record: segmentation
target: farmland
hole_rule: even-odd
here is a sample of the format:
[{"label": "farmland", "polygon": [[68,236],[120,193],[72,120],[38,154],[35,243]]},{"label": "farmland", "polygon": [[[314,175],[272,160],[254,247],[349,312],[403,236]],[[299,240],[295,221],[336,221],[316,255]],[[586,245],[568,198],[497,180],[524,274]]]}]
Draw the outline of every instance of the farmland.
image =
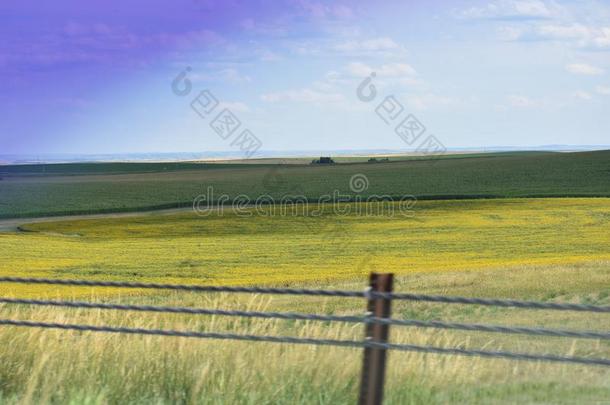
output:
[{"label": "farmland", "polygon": [[76,278],[86,277],[223,284],[269,284],[326,282],[359,279],[366,275],[371,267],[402,274],[418,271],[437,271],[498,268],[524,264],[563,264],[610,259],[610,235],[607,231],[610,218],[610,204],[607,198],[591,199],[531,199],[419,201],[408,214],[362,216],[354,212],[342,216],[329,211],[319,216],[287,215],[266,216],[262,215],[243,216],[231,211],[200,217],[191,212],[179,214],[24,224],[21,228],[26,232],[0,234],[3,257],[0,267],[0,274],[27,275]]},{"label": "farmland", "polygon": [[412,158],[381,163],[344,163],[331,166],[294,164],[182,163],[118,163],[0,166],[0,218],[132,211],[191,206],[194,198],[212,187],[216,196],[225,194],[232,198],[244,193],[253,199],[265,194],[278,198],[285,195],[301,195],[312,200],[336,190],[344,195],[354,197],[349,188],[349,179],[355,174],[363,174],[368,178],[369,188],[360,194],[364,198],[373,194],[395,196],[414,195],[421,199],[591,196],[610,196],[610,151],[571,153],[520,153],[465,155],[452,155],[437,159]]},{"label": "farmland", "polygon": [[[362,290],[369,270],[397,272],[397,290],[424,293],[588,303],[607,306],[610,302],[609,198],[435,201],[420,201],[409,217],[336,215],[330,212],[318,218],[299,216],[239,216],[231,212],[201,218],[191,213],[23,224],[23,232],[0,233],[3,256],[0,275],[176,282],[196,284],[306,286]],[[296,403],[347,404],[356,400],[361,358],[358,350],[233,342],[189,341],[185,339],[45,331],[2,327],[0,334],[1,351],[0,397],[3,403],[246,403]],[[594,402],[610,397],[609,370],[602,368],[391,352],[386,391],[388,404],[440,404],[451,402],[482,404],[493,402],[557,403]],[[362,325],[151,314],[93,310],[53,309],[4,305],[0,307],[1,318],[43,320],[51,322],[329,338],[361,339]],[[2,296],[75,298],[99,301],[230,309],[295,311],[328,314],[362,314],[364,302],[358,299],[229,296],[225,294],[154,293],[112,289],[28,287],[3,284]],[[498,349],[600,357],[610,356],[610,345],[603,341],[511,336],[394,327],[391,341],[449,347]],[[393,311],[397,318],[606,330],[607,315],[439,305],[398,302]]]},{"label": "farmland", "polygon": [[[397,203],[378,205],[367,216],[356,208],[376,203],[347,203],[323,206],[319,215],[306,215],[298,210],[281,215],[271,206],[233,210],[211,210],[202,217],[193,212],[152,212],[123,217],[106,216],[88,219],[18,220],[19,228],[0,232],[0,275],[218,285],[299,286],[361,290],[370,271],[396,273],[396,291],[610,305],[610,207],[607,151],[580,154],[527,154],[452,157],[434,162],[411,160],[375,164],[345,163],[330,167],[254,164],[180,164],[162,171],[157,164],[142,166],[70,165],[40,173],[38,167],[9,167],[1,180],[4,217],[102,211],[136,211],[162,203],[170,207],[211,185],[233,196],[241,193],[304,194],[313,199],[336,188],[348,193],[349,178],[356,173],[366,173],[370,188],[363,193],[414,194],[421,198],[407,211],[395,210]],[[362,352],[352,349],[112,335],[0,327],[0,403],[160,403],[301,403],[344,404],[356,402]],[[576,403],[602,401],[610,398],[609,371],[604,368],[391,352],[385,393],[389,404],[499,403]],[[0,318],[83,324],[361,340],[362,325],[297,321],[266,320],[0,305]],[[230,309],[360,315],[365,303],[359,299],[171,293],[119,289],[35,286],[0,284],[0,296],[62,299]],[[390,338],[397,343],[610,358],[610,346],[606,341],[533,337],[393,327]],[[393,309],[396,318],[607,331],[608,315],[398,302]],[[530,195],[556,198],[524,198]]]},{"label": "farmland", "polygon": [[[2,403],[192,403],[197,404],[234,403],[255,404],[263,402],[282,404],[304,403],[347,404],[356,402],[361,359],[359,350],[349,349],[216,341],[194,341],[178,338],[144,337],[3,328],[0,332],[1,349],[0,398]],[[389,359],[386,393],[388,404],[442,404],[453,402],[475,404],[504,403],[539,403],[568,404],[601,402],[610,396],[609,371],[603,368],[391,352]],[[550,266],[515,266],[510,269],[406,274],[399,278],[398,290],[476,296],[510,297],[608,304],[609,261],[594,261],[587,264]],[[5,307],[0,309],[1,317],[87,324],[170,329],[354,339],[362,338],[362,326],[264,320],[249,321],[216,317],[195,317],[98,311]],[[398,342],[491,349],[530,350],[561,354],[604,356],[610,355],[610,345],[596,341],[464,333],[394,327],[391,340]],[[607,323],[606,314],[582,316],[577,314],[408,303],[397,305],[393,312],[399,317],[602,330]],[[364,302],[358,299],[349,301],[326,298],[281,298],[216,295],[170,294],[158,296],[124,296],[114,302],[251,310],[296,310],[321,313],[362,314]],[[364,283],[360,280],[326,285],[340,288],[361,289]],[[88,296],[90,301],[102,301],[102,297]]]}]

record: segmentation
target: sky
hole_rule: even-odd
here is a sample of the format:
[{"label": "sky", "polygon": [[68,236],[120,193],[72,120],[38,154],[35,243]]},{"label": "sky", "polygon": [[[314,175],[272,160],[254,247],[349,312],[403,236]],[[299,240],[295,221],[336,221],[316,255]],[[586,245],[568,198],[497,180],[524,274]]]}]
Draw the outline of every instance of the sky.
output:
[{"label": "sky", "polygon": [[[496,146],[583,145],[610,145],[610,1],[563,1],[546,0],[418,1],[211,0],[53,1],[4,0],[0,6],[0,154],[88,154],[239,151],[250,157],[265,151],[394,149],[415,151],[432,138],[445,148],[479,148]],[[415,122],[407,133],[396,128]]]}]

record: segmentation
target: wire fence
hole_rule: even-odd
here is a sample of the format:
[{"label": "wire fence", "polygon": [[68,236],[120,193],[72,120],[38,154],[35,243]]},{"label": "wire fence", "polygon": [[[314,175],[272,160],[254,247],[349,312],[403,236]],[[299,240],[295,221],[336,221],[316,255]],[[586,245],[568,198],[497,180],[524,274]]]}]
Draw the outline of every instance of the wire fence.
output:
[{"label": "wire fence", "polygon": [[565,337],[592,339],[610,340],[610,333],[591,331],[578,331],[558,329],[535,328],[459,323],[453,323],[438,321],[425,321],[410,319],[401,319],[381,318],[369,316],[351,316],[323,315],[287,312],[269,312],[212,309],[200,308],[141,305],[113,304],[73,301],[0,298],[0,303],[73,308],[99,309],[180,314],[201,315],[212,315],[236,317],[293,320],[318,321],[356,323],[367,323],[376,324],[457,330],[517,334],[525,334],[542,336]]},{"label": "wire fence", "polygon": [[363,316],[323,315],[289,312],[265,312],[183,307],[107,303],[76,301],[31,299],[0,297],[0,304],[147,312],[251,318],[357,323],[365,325],[365,339],[361,341],[280,336],[265,336],[241,334],[134,328],[45,322],[8,319],[0,319],[0,325],[5,326],[145,335],[167,336],[204,339],[217,339],[294,344],[364,348],[360,404],[380,404],[382,400],[386,355],[386,351],[401,351],[523,360],[556,362],[610,367],[610,359],[501,351],[477,350],[391,343],[388,339],[390,326],[401,326],[455,330],[601,340],[610,340],[610,332],[525,327],[391,318],[390,303],[397,300],[532,309],[610,313],[610,306],[581,304],[442,296],[392,292],[392,274],[373,274],[369,287],[362,291],[282,288],[182,285],[150,283],[8,277],[0,277],[0,283],[36,284],[70,286],[103,287],[168,290],[196,292],[211,292],[365,298],[367,302],[367,313]]},{"label": "wire fence", "polygon": [[38,278],[0,277],[0,283],[35,284],[94,287],[103,287],[139,289],[174,290],[180,291],[199,292],[252,293],[257,294],[288,295],[365,298],[372,299],[402,300],[458,304],[468,304],[489,306],[574,311],[610,313],[610,306],[600,306],[584,304],[562,303],[474,298],[402,293],[388,293],[373,291],[369,288],[363,291],[307,289],[257,287],[209,286],[170,284],[110,281],[76,280]]}]

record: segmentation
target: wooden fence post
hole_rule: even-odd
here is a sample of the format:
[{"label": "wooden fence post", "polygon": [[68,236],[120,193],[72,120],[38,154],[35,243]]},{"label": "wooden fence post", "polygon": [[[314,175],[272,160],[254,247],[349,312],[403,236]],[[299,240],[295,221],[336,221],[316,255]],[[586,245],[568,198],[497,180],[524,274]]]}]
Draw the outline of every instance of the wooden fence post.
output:
[{"label": "wooden fence post", "polygon": [[[387,350],[378,348],[365,347],[363,354],[363,361],[360,390],[359,405],[381,405],[383,400],[383,395]],[[381,298],[369,297],[367,305],[367,309],[368,315],[380,318],[390,318],[391,312],[391,300]],[[385,274],[371,273],[370,278],[370,292],[392,292],[393,278],[393,274]],[[387,343],[389,335],[389,325],[366,323],[366,341],[374,342]]]}]

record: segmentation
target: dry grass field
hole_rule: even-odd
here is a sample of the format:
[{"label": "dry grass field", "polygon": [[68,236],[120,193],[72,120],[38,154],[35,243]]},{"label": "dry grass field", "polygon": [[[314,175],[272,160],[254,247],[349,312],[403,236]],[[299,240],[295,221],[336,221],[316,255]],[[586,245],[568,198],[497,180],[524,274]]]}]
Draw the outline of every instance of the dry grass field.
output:
[{"label": "dry grass field", "polygon": [[[236,403],[251,404],[267,403],[288,404],[300,403],[349,404],[356,400],[361,362],[361,350],[353,349],[223,341],[194,340],[182,338],[126,336],[99,333],[51,331],[1,327],[0,332],[0,393],[0,403],[148,404],[181,403],[204,404]],[[602,403],[610,397],[610,371],[606,368],[392,352],[389,356],[386,396],[388,404],[503,403],[540,403],[549,404]],[[475,296],[533,298],[554,301],[609,303],[610,261],[600,261],[582,265],[522,266],[493,270],[411,273],[398,277],[397,290]],[[277,320],[246,320],[238,318],[134,313],[94,310],[74,310],[0,306],[0,317],[68,323],[277,335],[341,339],[362,339],[363,325]],[[446,347],[477,348],[599,357],[610,357],[610,344],[596,340],[547,338],[392,327],[391,341]],[[565,312],[487,308],[403,302],[395,305],[394,316],[398,318],[433,319],[512,325],[557,327],[571,329],[607,330],[608,316]],[[295,310],[315,313],[362,314],[365,303],[359,299],[307,298],[206,294],[173,294],[114,296],[112,302],[171,305],[248,310]],[[337,288],[362,289],[365,280],[332,284]],[[88,296],[90,301],[105,301],[107,297]]]}]

